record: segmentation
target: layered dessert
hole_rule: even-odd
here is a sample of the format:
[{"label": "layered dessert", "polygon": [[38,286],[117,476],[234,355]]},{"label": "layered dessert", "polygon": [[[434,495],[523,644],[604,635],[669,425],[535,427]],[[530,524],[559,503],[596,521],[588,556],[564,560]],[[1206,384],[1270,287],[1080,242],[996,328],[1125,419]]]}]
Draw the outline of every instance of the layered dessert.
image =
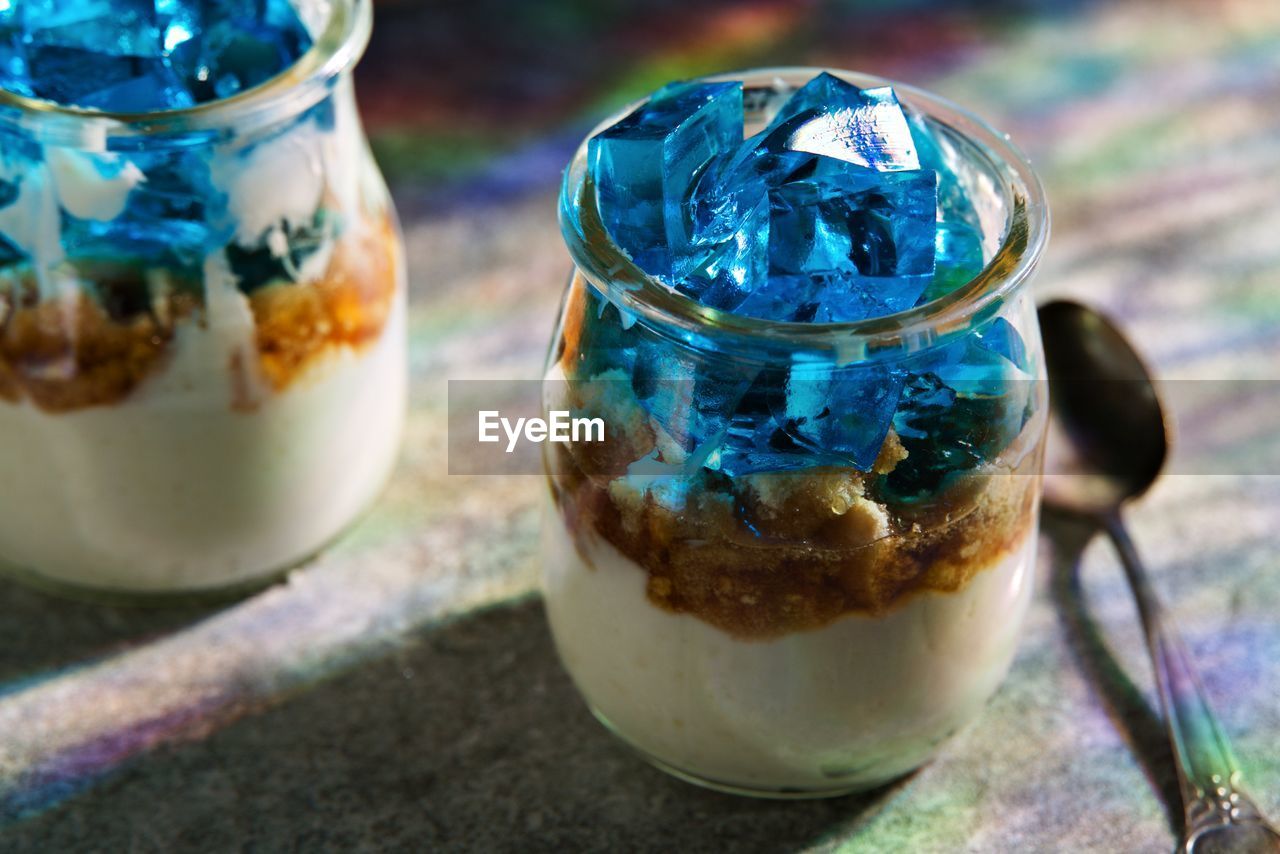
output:
[{"label": "layered dessert", "polygon": [[401,249],[385,189],[365,146],[347,74],[309,72],[359,30],[356,7],[342,2],[305,18],[287,1],[181,0],[163,3],[87,2],[21,3],[0,14],[0,304],[0,475],[11,498],[0,517],[0,564],[55,582],[118,592],[199,591],[236,585],[297,563],[338,533],[376,494],[394,462],[405,401],[405,318]]},{"label": "layered dessert", "polygon": [[1006,673],[1029,597],[1044,422],[1035,316],[1025,294],[994,292],[980,281],[1006,263],[1011,207],[976,148],[922,111],[901,105],[891,87],[860,88],[825,72],[806,81],[699,81],[670,85],[592,137],[567,175],[561,215],[579,268],[570,285],[545,384],[548,406],[606,422],[605,442],[553,445],[547,455],[552,510],[543,545],[546,606],[560,656],[594,712],[617,734],[666,769],[704,784],[754,794],[821,795],[874,786],[919,765],[979,710]]}]

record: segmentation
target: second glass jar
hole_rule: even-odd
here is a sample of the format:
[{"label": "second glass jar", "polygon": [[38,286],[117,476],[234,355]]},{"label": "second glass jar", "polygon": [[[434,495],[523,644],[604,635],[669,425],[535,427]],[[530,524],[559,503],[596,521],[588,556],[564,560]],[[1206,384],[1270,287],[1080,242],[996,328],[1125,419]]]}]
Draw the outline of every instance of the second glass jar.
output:
[{"label": "second glass jar", "polygon": [[0,461],[7,499],[0,517],[0,565],[35,581],[115,597],[219,591],[257,582],[306,558],[341,531],[376,496],[396,457],[407,388],[403,254],[393,209],[360,127],[349,73],[370,35],[369,0],[337,0],[308,7],[314,44],[292,69],[252,90],[193,108],[133,115],[113,115],[0,94]]}]

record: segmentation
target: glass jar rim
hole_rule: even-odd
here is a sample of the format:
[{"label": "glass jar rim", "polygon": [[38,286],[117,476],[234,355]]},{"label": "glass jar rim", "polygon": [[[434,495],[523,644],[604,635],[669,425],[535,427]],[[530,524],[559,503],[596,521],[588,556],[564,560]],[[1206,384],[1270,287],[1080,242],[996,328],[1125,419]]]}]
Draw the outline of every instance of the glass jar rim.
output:
[{"label": "glass jar rim", "polygon": [[742,81],[749,85],[772,82],[793,82],[798,86],[824,71],[861,87],[892,86],[902,102],[953,130],[977,147],[1002,176],[1011,205],[1002,242],[990,261],[968,282],[929,302],[902,311],[856,321],[833,323],[781,322],[716,310],[680,293],[638,267],[611,238],[597,211],[594,188],[586,169],[587,147],[590,138],[631,112],[646,99],[629,104],[593,128],[583,140],[565,171],[559,206],[561,230],[576,268],[601,292],[658,329],[673,330],[686,340],[703,341],[711,348],[750,357],[754,350],[787,351],[794,357],[804,351],[836,355],[841,363],[889,351],[916,350],[963,331],[1025,283],[1042,255],[1049,232],[1049,213],[1041,182],[1027,158],[1008,137],[971,112],[939,96],[910,85],[864,73],[816,67],[791,66],[727,72],[699,78],[710,81]]},{"label": "glass jar rim", "polygon": [[15,123],[45,140],[59,144],[92,147],[109,137],[148,136],[221,128],[233,123],[245,127],[269,123],[287,106],[287,112],[296,113],[323,99],[329,82],[353,66],[362,55],[369,40],[372,24],[371,0],[332,0],[321,30],[305,53],[286,69],[263,82],[227,97],[179,108],[140,112],[118,112],[73,106],[27,96],[0,88],[0,122]]}]

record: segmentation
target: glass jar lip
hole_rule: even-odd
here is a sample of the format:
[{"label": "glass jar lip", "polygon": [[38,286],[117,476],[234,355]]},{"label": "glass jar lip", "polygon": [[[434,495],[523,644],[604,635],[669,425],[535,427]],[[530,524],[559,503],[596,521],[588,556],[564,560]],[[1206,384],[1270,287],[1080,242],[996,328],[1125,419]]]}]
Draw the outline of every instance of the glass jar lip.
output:
[{"label": "glass jar lip", "polygon": [[833,323],[779,322],[713,309],[681,294],[639,268],[611,239],[596,210],[594,189],[585,166],[589,138],[640,106],[645,98],[628,105],[593,128],[583,140],[565,171],[559,210],[560,226],[575,265],[604,295],[617,294],[627,309],[656,326],[671,328],[697,339],[706,339],[717,348],[749,354],[754,347],[840,354],[842,360],[864,357],[871,351],[913,349],[966,329],[975,316],[1018,289],[1036,267],[1048,239],[1049,213],[1041,182],[1025,155],[1002,133],[971,112],[939,96],[910,85],[866,73],[818,67],[784,66],[720,73],[699,78],[710,81],[741,80],[752,85],[773,80],[801,85],[824,70],[862,88],[892,85],[900,100],[961,134],[979,148],[1000,172],[1012,194],[1009,220],[1002,243],[984,269],[966,283],[929,302],[899,312],[856,321]]},{"label": "glass jar lip", "polygon": [[227,97],[185,107],[144,112],[118,112],[79,107],[31,97],[0,88],[0,121],[7,119],[33,130],[50,132],[56,140],[71,144],[90,139],[115,136],[141,136],[222,127],[229,124],[252,125],[258,117],[268,122],[283,102],[289,102],[291,111],[302,109],[322,99],[327,83],[354,65],[365,51],[372,27],[371,0],[333,0],[321,31],[307,51],[285,70],[261,83]]}]

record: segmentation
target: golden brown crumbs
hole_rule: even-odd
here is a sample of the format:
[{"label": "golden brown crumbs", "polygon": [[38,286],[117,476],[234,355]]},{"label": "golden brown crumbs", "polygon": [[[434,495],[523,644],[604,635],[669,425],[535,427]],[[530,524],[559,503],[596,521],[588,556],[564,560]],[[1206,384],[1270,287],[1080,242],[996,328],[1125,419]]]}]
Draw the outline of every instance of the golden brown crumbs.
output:
[{"label": "golden brown crumbs", "polygon": [[[174,331],[148,310],[121,318],[112,317],[98,302],[79,291],[40,301],[35,298],[32,287],[22,287],[23,297],[12,299],[12,306],[0,330],[0,396],[13,403],[25,397],[47,412],[60,412],[115,403],[125,397],[164,362],[166,347]],[[167,296],[169,317],[184,317],[196,309],[195,298],[180,294]]]},{"label": "golden brown crumbs", "polygon": [[[204,323],[201,299],[191,286],[179,291],[140,285],[139,273],[113,264],[82,264],[81,276],[93,282],[102,299],[77,291],[41,300],[31,272],[10,273],[8,285],[0,284],[0,399],[14,404],[26,398],[48,413],[117,404],[166,363],[175,327],[182,320]],[[398,288],[398,242],[389,217],[364,236],[341,238],[323,278],[315,282],[269,285],[251,295],[261,371],[276,391],[284,388],[329,347],[340,346],[359,347],[377,338],[387,322]],[[248,369],[237,357],[228,366],[236,392],[232,408],[253,409]]]},{"label": "golden brown crumbs", "polygon": [[1038,454],[1027,454],[1019,471],[962,477],[935,501],[934,517],[902,527],[894,507],[877,503],[865,495],[869,478],[892,469],[905,453],[892,435],[871,474],[835,468],[737,478],[725,492],[691,489],[687,504],[673,510],[652,494],[615,480],[605,485],[572,469],[572,451],[560,450],[563,475],[552,476],[553,494],[588,566],[594,537],[603,539],[646,571],[648,599],[669,612],[690,614],[740,639],[762,639],[817,628],[850,613],[882,615],[923,591],[956,592],[973,577],[1019,547],[1031,531],[1038,492]]},{"label": "golden brown crumbs", "polygon": [[345,238],[338,243],[325,275],[315,282],[273,284],[252,293],[250,302],[257,328],[256,338],[262,373],[277,392],[292,383],[304,370],[332,346],[360,347],[378,339],[391,312],[398,288],[398,245],[392,221],[388,218],[362,236]]}]

